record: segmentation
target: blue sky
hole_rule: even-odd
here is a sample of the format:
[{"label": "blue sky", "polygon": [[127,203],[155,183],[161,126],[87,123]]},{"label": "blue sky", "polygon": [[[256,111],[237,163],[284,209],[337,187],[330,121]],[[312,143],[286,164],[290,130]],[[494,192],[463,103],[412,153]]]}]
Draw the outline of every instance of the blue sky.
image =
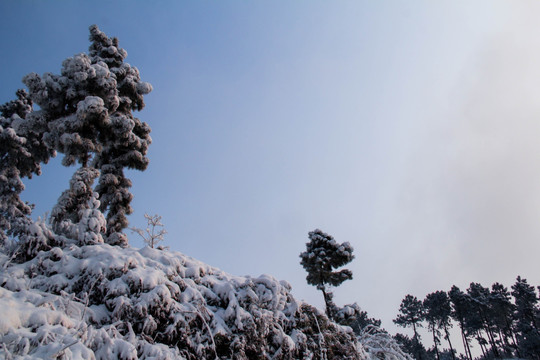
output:
[{"label": "blue sky", "polygon": [[[356,302],[390,330],[402,298],[409,293],[422,298],[429,292],[448,289],[454,284],[464,289],[473,281],[489,286],[496,280],[510,286],[518,274],[539,285],[537,254],[540,249],[540,155],[537,143],[540,133],[540,65],[539,5],[525,1],[336,1],[261,2],[214,1],[1,1],[0,6],[0,33],[2,40],[0,103],[11,100],[25,73],[59,72],[63,59],[88,50],[88,26],[95,23],[110,36],[116,36],[129,55],[126,61],[140,69],[142,79],[151,83],[155,90],[146,97],[146,109],[135,115],[151,125],[153,142],[149,152],[150,166],[146,172],[132,172],[135,213],[129,218],[134,226],[144,226],[143,213],[160,214],[168,231],[165,245],[237,275],[271,274],[292,283],[295,296],[322,307],[322,295],[307,283],[297,255],[304,250],[308,232],[318,228],[354,245],[356,258],[350,266],[355,278],[336,290],[337,304]],[[60,167],[58,158],[45,168],[41,177],[28,182],[24,198],[36,203],[36,216],[49,210],[66,187],[73,170]],[[132,246],[143,246],[135,235],[131,235]]]}]

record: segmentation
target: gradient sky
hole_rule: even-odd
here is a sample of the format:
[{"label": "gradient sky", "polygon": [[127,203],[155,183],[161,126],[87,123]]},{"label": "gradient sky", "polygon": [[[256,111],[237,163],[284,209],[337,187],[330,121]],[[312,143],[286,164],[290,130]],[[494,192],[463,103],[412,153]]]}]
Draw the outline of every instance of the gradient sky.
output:
[{"label": "gradient sky", "polygon": [[[410,293],[421,299],[429,292],[448,289],[454,284],[465,290],[472,281],[488,286],[497,281],[510,287],[518,274],[539,286],[540,201],[540,3],[532,1],[251,1],[0,1],[0,33],[2,41],[0,61],[0,102],[11,100],[25,73],[59,72],[63,59],[88,50],[88,26],[95,23],[110,36],[116,36],[128,54],[127,62],[139,68],[142,80],[150,82],[155,90],[146,97],[147,108],[135,115],[151,125],[153,142],[149,152],[150,166],[146,172],[132,172],[135,213],[130,218],[133,226],[144,226],[143,213],[161,214],[168,233],[165,245],[237,275],[269,274],[292,283],[294,295],[322,308],[322,295],[306,283],[298,255],[304,250],[308,232],[317,228],[354,245],[356,258],[349,266],[355,277],[335,291],[338,305],[355,302],[392,332],[401,298]],[[66,187],[73,170],[60,167],[58,158],[45,168],[41,177],[28,182],[23,198],[37,204],[35,216],[48,212]],[[141,247],[142,242],[131,234],[131,245]]]}]

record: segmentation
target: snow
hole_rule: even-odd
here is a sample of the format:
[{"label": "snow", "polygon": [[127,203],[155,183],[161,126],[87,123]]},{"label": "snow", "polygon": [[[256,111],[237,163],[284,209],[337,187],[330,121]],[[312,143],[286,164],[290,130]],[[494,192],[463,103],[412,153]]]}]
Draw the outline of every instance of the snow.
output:
[{"label": "snow", "polygon": [[319,336],[313,333],[312,320],[318,318],[328,343],[343,346],[337,339],[348,339],[357,355],[355,359],[365,358],[349,328],[330,323],[320,311],[294,299],[289,282],[279,281],[270,275],[238,277],[228,274],[181,253],[149,248],[122,248],[102,243],[79,246],[74,242],[62,248],[56,247],[48,251],[41,251],[33,260],[20,264],[10,261],[5,254],[0,253],[0,308],[9,310],[0,320],[0,357],[20,356],[24,358],[47,357],[62,353],[66,359],[136,359],[140,358],[171,359],[214,358],[219,350],[225,358],[237,353],[240,360],[251,351],[259,351],[277,359],[302,353],[302,358],[311,358],[314,351],[318,352]]}]

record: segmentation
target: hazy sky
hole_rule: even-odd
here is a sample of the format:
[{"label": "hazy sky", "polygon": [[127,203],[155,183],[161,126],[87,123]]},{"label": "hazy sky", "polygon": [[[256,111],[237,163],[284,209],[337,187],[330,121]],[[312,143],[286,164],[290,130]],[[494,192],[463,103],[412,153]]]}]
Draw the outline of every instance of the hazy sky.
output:
[{"label": "hazy sky", "polygon": [[[168,232],[165,245],[237,275],[271,274],[292,284],[294,295],[322,308],[322,295],[306,283],[298,255],[304,250],[308,232],[318,228],[354,245],[356,258],[350,266],[355,277],[335,291],[338,305],[356,302],[391,331],[402,298],[409,293],[423,299],[427,293],[457,285],[465,290],[472,281],[488,286],[497,281],[510,287],[518,274],[539,286],[540,201],[540,3],[532,1],[219,1],[7,1],[0,2],[1,74],[0,102],[11,100],[25,73],[59,72],[63,59],[88,50],[88,26],[95,23],[110,36],[116,36],[129,55],[126,61],[140,69],[142,79],[151,83],[155,90],[146,97],[147,108],[135,115],[153,127],[149,170],[132,173],[135,212],[130,218],[134,226],[144,226],[143,213],[161,213]],[[37,203],[36,216],[48,212],[67,185],[73,169],[61,168],[58,159],[44,169],[42,177],[27,183],[24,199]],[[143,246],[134,234],[130,236],[132,246]]]}]

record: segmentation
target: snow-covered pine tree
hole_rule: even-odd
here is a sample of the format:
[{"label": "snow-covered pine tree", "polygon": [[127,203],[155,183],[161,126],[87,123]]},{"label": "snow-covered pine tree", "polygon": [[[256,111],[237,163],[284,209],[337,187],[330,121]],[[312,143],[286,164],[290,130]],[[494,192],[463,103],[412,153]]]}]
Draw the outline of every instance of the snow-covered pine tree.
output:
[{"label": "snow-covered pine tree", "polygon": [[24,185],[21,179],[17,165],[22,156],[31,157],[27,150],[26,152],[25,145],[26,139],[17,135],[13,128],[11,128],[9,120],[0,116],[0,153],[2,161],[0,163],[0,243],[4,243],[7,239],[7,234],[17,235],[21,228],[17,229],[12,226],[16,222],[27,222],[24,220],[31,212],[31,208],[21,200],[19,195],[24,189]]},{"label": "snow-covered pine tree", "polygon": [[91,245],[105,242],[104,241],[103,236],[106,232],[106,221],[104,216],[99,209],[100,204],[97,193],[93,192],[91,197],[88,201],[87,208],[80,211],[80,220],[78,223],[78,239],[80,244],[85,245]]},{"label": "snow-covered pine tree", "polygon": [[129,190],[132,184],[123,172],[125,168],[144,170],[148,166],[147,149],[151,142],[150,127],[133,116],[132,111],[144,109],[144,101],[143,96],[152,91],[151,84],[141,81],[138,69],[124,62],[128,52],[118,46],[118,39],[108,37],[94,25],[90,27],[90,38],[92,42],[89,51],[93,63],[105,63],[117,81],[118,107],[114,111],[110,111],[110,125],[108,131],[100,134],[104,149],[96,156],[95,165],[102,172],[96,190],[100,196],[102,212],[107,212],[107,242],[116,245],[127,245],[127,238],[122,232],[128,225],[127,215],[133,212],[130,204],[133,197]]},{"label": "snow-covered pine tree", "polygon": [[309,233],[310,242],[306,244],[307,250],[300,254],[301,260],[301,264],[308,273],[306,278],[308,283],[315,286],[322,291],[325,301],[327,317],[333,319],[337,308],[333,301],[333,294],[330,290],[330,286],[338,286],[347,280],[352,279],[352,271],[345,269],[338,271],[333,271],[341,267],[350,262],[354,259],[353,251],[353,247],[347,242],[340,244],[336,242],[334,238],[318,229]]},{"label": "snow-covered pine tree", "polygon": [[94,181],[99,175],[99,171],[90,167],[80,167],[73,175],[70,181],[69,189],[63,192],[53,210],[50,217],[53,230],[56,234],[63,235],[72,239],[79,239],[79,223],[85,210],[90,209],[90,206],[94,204],[91,200],[93,199],[94,193],[92,185]]},{"label": "snow-covered pine tree", "polygon": [[45,163],[56,153],[42,142],[42,134],[46,124],[41,116],[32,111],[32,103],[27,92],[23,90],[17,90],[17,99],[0,106],[0,156],[1,160],[0,165],[0,243],[4,243],[8,236],[24,238],[33,243],[42,244],[32,251],[29,247],[26,252],[36,252],[46,245],[39,241],[33,241],[31,236],[25,236],[33,233],[30,229],[32,221],[29,217],[32,207],[20,199],[20,194],[24,189],[22,178],[31,178],[34,174],[41,175],[41,163]]},{"label": "snow-covered pine tree", "polygon": [[[30,98],[42,108],[38,113],[47,125],[43,135],[43,140],[48,147],[64,154],[63,164],[68,166],[78,162],[84,167],[94,167],[100,171],[100,178],[96,190],[100,196],[101,210],[106,213],[107,223],[107,242],[113,245],[127,245],[127,237],[121,232],[128,226],[127,215],[133,211],[130,205],[133,196],[129,191],[132,182],[124,175],[124,168],[143,170],[149,165],[146,155],[148,147],[151,142],[149,126],[133,116],[132,110],[142,110],[144,106],[143,96],[152,90],[151,85],[141,81],[138,69],[124,62],[127,52],[119,47],[117,38],[109,38],[94,24],[90,29],[90,41],[89,55],[79,54],[65,60],[62,65],[61,75],[46,73],[42,76],[32,73],[26,76],[23,80],[30,92]],[[88,199],[82,199],[82,204],[70,207],[74,210],[86,206]],[[77,210],[68,217],[79,217]]]}]

